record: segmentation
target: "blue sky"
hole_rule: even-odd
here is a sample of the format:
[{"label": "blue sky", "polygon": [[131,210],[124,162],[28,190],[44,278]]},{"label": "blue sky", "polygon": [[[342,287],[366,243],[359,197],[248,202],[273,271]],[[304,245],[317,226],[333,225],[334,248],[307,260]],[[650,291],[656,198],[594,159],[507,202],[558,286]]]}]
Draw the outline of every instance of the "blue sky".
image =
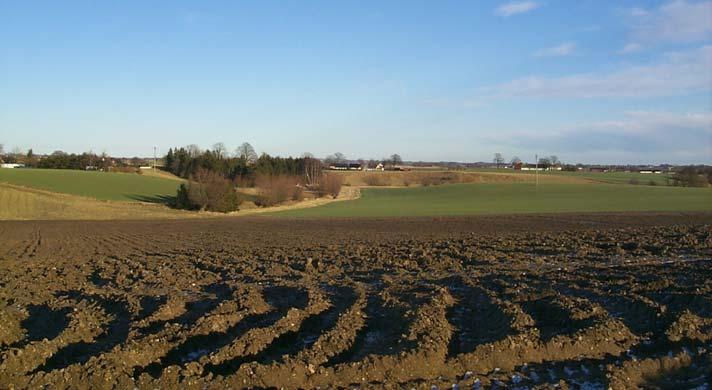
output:
[{"label": "blue sky", "polygon": [[0,144],[47,153],[60,149],[71,152],[91,150],[116,155],[151,155],[155,145],[162,153],[172,146],[196,143],[205,148],[222,141],[231,149],[248,140],[259,152],[296,156],[308,151],[319,157],[339,151],[351,158],[380,158],[397,152],[407,160],[490,161],[495,151],[533,161],[533,156],[555,154],[568,163],[712,163],[712,1],[606,1],[598,0],[337,2],[331,1],[237,2],[149,1],[96,2],[0,1]]}]

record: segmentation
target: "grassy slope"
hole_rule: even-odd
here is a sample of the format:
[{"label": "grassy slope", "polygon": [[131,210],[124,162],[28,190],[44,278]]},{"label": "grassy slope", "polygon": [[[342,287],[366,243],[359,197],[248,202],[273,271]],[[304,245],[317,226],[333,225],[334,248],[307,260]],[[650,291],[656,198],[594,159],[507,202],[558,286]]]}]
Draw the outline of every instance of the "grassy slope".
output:
[{"label": "grassy slope", "polygon": [[548,184],[537,187],[529,183],[501,184],[466,184],[400,189],[364,189],[359,200],[329,204],[321,207],[281,212],[274,215],[307,217],[396,216],[431,216],[523,213],[580,212],[625,211],[712,211],[712,190],[705,188],[687,188],[601,184]]},{"label": "grassy slope", "polygon": [[155,204],[145,204],[133,202],[120,202],[106,201],[21,187],[16,187],[5,184],[0,184],[0,220],[50,219],[122,219],[169,218],[188,218],[200,215],[195,213],[171,209],[163,205]]},{"label": "grassy slope", "polygon": [[73,170],[16,169],[0,169],[0,181],[14,185],[35,188],[49,191],[96,198],[102,200],[147,201],[158,201],[163,198],[175,196],[179,182],[171,179],[144,175],[117,173],[89,172]]}]

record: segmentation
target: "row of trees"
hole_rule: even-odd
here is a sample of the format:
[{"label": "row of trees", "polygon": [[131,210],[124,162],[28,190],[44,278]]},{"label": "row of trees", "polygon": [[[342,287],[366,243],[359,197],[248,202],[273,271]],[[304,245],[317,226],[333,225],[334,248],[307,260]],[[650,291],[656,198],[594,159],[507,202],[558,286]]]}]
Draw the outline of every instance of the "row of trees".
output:
[{"label": "row of trees", "polygon": [[231,154],[222,143],[216,143],[211,149],[202,150],[195,145],[170,149],[164,158],[164,169],[189,180],[187,184],[182,185],[177,192],[176,204],[178,208],[224,212],[237,211],[244,197],[237,191],[237,187],[258,187],[255,202],[258,206],[272,206],[290,200],[299,200],[303,198],[305,189],[311,190],[320,196],[338,196],[342,186],[342,176],[323,174],[323,163],[306,152],[302,157],[274,157],[264,153],[258,156],[253,147],[248,143],[244,143]]},{"label": "row of trees", "polygon": [[[393,154],[387,158],[385,157],[379,160],[371,159],[368,160],[364,159],[360,159],[352,160],[358,163],[365,168],[376,168],[380,163],[384,166],[388,166],[393,167],[403,164],[403,160],[399,154]],[[343,153],[338,152],[324,158],[324,164],[328,165],[337,164],[341,164],[349,162],[349,161]]]},{"label": "row of trees", "polygon": [[5,153],[3,145],[0,143],[0,162],[9,163],[19,163],[31,168],[54,169],[63,169],[84,170],[88,168],[105,171],[129,169],[132,171],[137,171],[137,167],[145,163],[146,160],[136,157],[127,160],[121,159],[113,158],[104,153],[98,155],[90,151],[78,154],[74,153],[67,153],[61,150],[57,150],[48,155],[39,156],[34,153],[33,149],[29,149],[26,153],[16,146],[11,153]]},{"label": "row of trees", "polygon": [[0,160],[6,163],[20,163],[32,168],[55,169],[71,169],[84,170],[87,166],[91,166],[97,169],[107,169],[112,165],[112,160],[104,154],[99,155],[89,152],[78,154],[69,154],[62,151],[56,151],[49,155],[43,156],[40,159],[33,151],[33,149],[29,149],[27,153],[17,152],[6,154],[0,154]]},{"label": "row of trees", "polygon": [[[182,147],[170,148],[168,152],[164,157],[164,169],[182,178],[189,178],[201,169],[217,172],[232,180],[236,180],[245,185],[252,186],[257,175],[282,175],[305,176],[309,185],[317,185],[320,173],[324,166],[349,162],[345,155],[339,152],[326,157],[323,162],[315,157],[310,153],[305,153],[300,157],[275,157],[265,153],[258,155],[252,145],[246,142],[239,146],[234,152],[230,153],[223,143],[217,143],[210,149],[202,150],[195,144]],[[381,160],[357,160],[363,167],[374,168],[380,163],[386,166],[396,166],[404,163],[399,154],[394,154]]]},{"label": "row of trees", "polygon": [[258,174],[267,175],[303,175],[309,157],[293,158],[274,157],[267,154],[258,155],[249,143],[245,143],[235,150],[235,154],[230,154],[222,143],[214,144],[212,149],[202,151],[195,145],[170,149],[164,159],[164,169],[180,177],[188,178],[194,175],[201,169],[216,172],[231,180],[237,180],[242,183],[254,184],[254,179]]},{"label": "row of trees", "polygon": [[693,187],[705,187],[712,184],[712,167],[708,166],[687,166],[680,169],[676,170],[676,174],[669,178],[674,186]]}]

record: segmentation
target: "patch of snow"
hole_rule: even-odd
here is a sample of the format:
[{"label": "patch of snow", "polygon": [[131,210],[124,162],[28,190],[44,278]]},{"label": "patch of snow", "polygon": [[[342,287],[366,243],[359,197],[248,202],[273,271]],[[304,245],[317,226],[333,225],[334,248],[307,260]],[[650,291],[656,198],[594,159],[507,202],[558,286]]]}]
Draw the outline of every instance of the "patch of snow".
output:
[{"label": "patch of snow", "polygon": [[475,379],[474,383],[473,381],[472,389],[475,390],[479,390],[481,387],[481,383],[480,379]]}]

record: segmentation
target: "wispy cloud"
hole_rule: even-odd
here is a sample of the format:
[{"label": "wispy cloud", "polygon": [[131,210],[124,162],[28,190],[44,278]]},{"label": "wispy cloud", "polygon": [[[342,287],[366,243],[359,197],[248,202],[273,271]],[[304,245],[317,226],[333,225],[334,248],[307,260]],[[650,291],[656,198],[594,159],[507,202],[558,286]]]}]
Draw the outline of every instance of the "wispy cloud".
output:
[{"label": "wispy cloud", "polygon": [[611,162],[631,161],[632,156],[642,162],[712,163],[712,113],[685,113],[642,111],[632,111],[627,113],[620,119],[578,124],[547,131],[531,131],[500,133],[492,141],[515,148],[546,150],[557,153],[562,156],[577,156],[577,159],[588,155],[601,162],[601,156],[609,156]]},{"label": "wispy cloud", "polygon": [[687,51],[668,53],[657,63],[649,65],[626,66],[616,71],[605,73],[595,73],[575,74],[558,77],[545,77],[533,76],[517,79],[497,85],[480,88],[478,99],[523,97],[532,98],[584,98],[673,96],[702,91],[712,90],[712,46],[704,46],[697,49]]},{"label": "wispy cloud", "polygon": [[677,43],[692,42],[704,40],[712,36],[712,1],[690,2],[683,0],[674,0],[666,3],[657,8],[649,10],[637,8],[632,9],[630,13],[632,20],[632,39],[637,42],[670,42]]},{"label": "wispy cloud", "polygon": [[642,45],[634,42],[633,43],[629,43],[623,47],[620,51],[621,54],[628,54],[640,51],[642,49]]},{"label": "wispy cloud", "polygon": [[630,11],[631,16],[638,17],[646,16],[649,15],[649,12],[644,9],[636,7],[634,9],[633,7]]},{"label": "wispy cloud", "polygon": [[534,54],[538,57],[556,57],[567,56],[573,53],[577,45],[573,42],[566,42],[559,45],[552,47],[539,50]]},{"label": "wispy cloud", "polygon": [[487,104],[485,101],[473,99],[473,100],[462,99],[442,98],[431,98],[429,99],[425,99],[420,102],[426,105],[436,107],[457,108],[455,109],[464,108],[462,109],[479,108],[483,107]]},{"label": "wispy cloud", "polygon": [[533,1],[520,1],[518,2],[510,2],[502,5],[495,9],[495,14],[504,17],[508,17],[514,15],[528,12],[540,7],[541,5],[540,3]]}]

